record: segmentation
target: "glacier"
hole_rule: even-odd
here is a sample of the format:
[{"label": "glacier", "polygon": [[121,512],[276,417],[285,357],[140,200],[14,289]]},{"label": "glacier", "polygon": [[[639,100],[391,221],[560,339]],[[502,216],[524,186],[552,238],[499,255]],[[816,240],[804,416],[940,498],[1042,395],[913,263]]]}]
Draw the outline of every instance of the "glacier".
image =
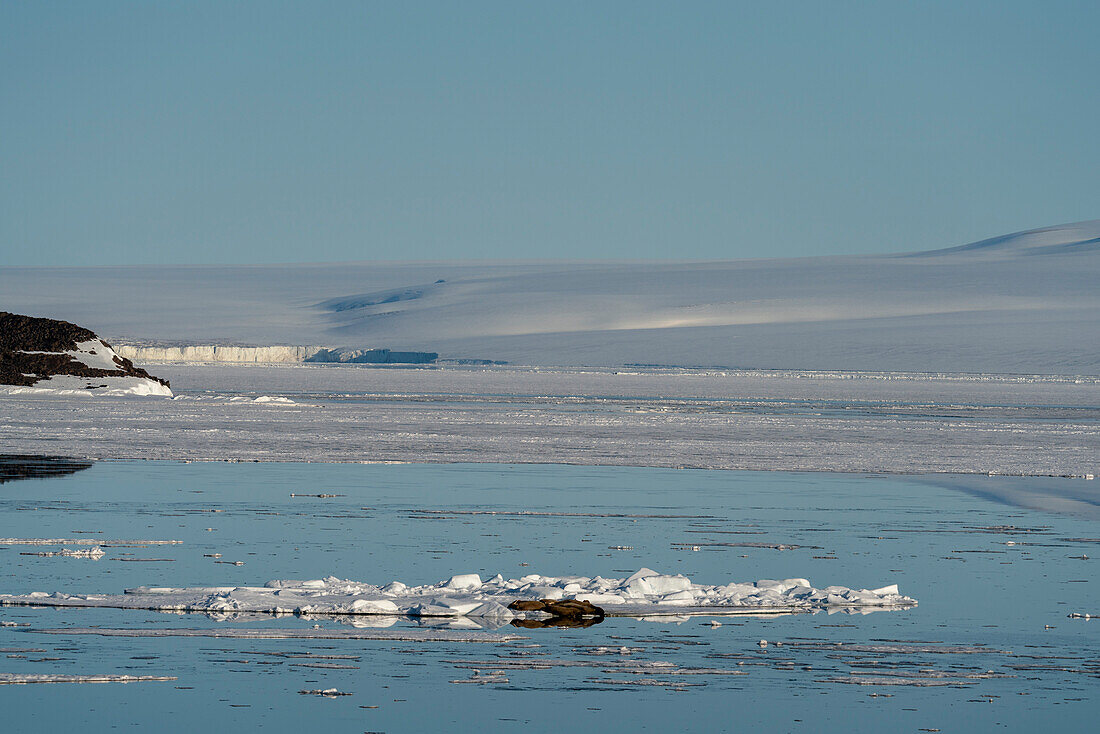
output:
[{"label": "glacier", "polygon": [[[631,364],[757,368],[1058,374],[1100,374],[1100,224],[1100,220],[1020,232],[965,246],[907,254],[697,262],[388,262],[224,267],[190,266],[137,266],[86,268],[6,268],[0,271],[0,308],[62,318],[78,313],[87,325],[116,343],[169,345],[332,345],[437,353],[448,359],[489,359],[527,365],[616,366]],[[127,293],[142,308],[117,309],[118,293]]]}]

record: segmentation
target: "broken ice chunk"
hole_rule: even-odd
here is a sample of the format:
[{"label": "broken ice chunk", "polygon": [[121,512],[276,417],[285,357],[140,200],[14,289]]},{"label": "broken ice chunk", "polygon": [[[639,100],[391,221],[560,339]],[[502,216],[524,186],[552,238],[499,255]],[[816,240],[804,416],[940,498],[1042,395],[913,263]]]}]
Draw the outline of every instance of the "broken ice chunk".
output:
[{"label": "broken ice chunk", "polygon": [[695,596],[689,590],[682,590],[665,595],[660,598],[658,603],[662,604],[685,605],[695,604],[696,600]]},{"label": "broken ice chunk", "polygon": [[386,600],[378,600],[364,599],[360,598],[352,602],[350,606],[350,611],[359,614],[395,614],[399,612],[399,608],[392,601]]},{"label": "broken ice chunk", "polygon": [[689,589],[691,586],[691,580],[682,575],[663,575],[657,574],[643,578],[643,582],[651,589],[650,593],[662,595]]},{"label": "broken ice chunk", "polygon": [[462,574],[453,576],[446,584],[446,588],[453,589],[470,590],[482,587],[482,580],[478,574]]}]

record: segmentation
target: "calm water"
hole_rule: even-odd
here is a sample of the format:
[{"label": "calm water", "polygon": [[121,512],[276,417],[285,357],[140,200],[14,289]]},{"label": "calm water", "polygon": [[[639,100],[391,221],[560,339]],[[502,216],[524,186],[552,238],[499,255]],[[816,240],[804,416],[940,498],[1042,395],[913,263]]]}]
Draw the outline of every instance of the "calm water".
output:
[{"label": "calm water", "polygon": [[[910,610],[735,619],[690,618],[663,623],[616,618],[586,629],[521,631],[528,639],[506,644],[330,640],[242,640],[180,637],[114,638],[36,633],[41,628],[347,627],[344,620],[295,618],[230,620],[127,610],[0,608],[0,620],[25,626],[0,628],[0,673],[176,675],[174,682],[0,686],[0,709],[10,730],[160,726],[172,731],[229,726],[269,730],[410,731],[483,728],[503,730],[732,730],[761,725],[780,732],[867,729],[967,731],[1090,728],[1099,712],[1100,620],[1068,619],[1069,612],[1100,612],[1100,597],[1088,555],[1100,555],[1098,522],[1021,509],[914,480],[893,477],[546,466],[474,465],[101,463],[68,476],[9,482],[0,486],[0,538],[179,539],[182,545],[108,548],[102,560],[20,555],[57,546],[0,545],[0,591],[117,592],[136,585],[257,585],[274,578],[340,577],[372,582],[430,583],[458,573],[627,576],[643,565],[705,583],[806,576],[816,586],[876,587],[895,582],[920,605]],[[297,692],[334,687],[354,695],[328,699]],[[466,513],[483,510],[589,514],[536,516]],[[417,629],[417,621],[401,619],[389,629]],[[677,517],[605,517],[615,513]],[[801,546],[781,550],[747,544]]]}]

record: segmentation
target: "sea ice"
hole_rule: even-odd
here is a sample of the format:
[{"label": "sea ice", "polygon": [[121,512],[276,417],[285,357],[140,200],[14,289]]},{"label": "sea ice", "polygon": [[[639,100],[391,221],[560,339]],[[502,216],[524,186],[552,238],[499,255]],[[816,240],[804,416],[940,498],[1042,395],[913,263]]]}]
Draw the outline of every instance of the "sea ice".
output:
[{"label": "sea ice", "polygon": [[9,545],[86,545],[115,547],[126,546],[171,545],[183,544],[181,540],[113,540],[77,538],[0,538],[0,546]]},{"label": "sea ice", "polygon": [[[0,443],[11,453],[126,459],[246,461],[555,463],[757,470],[925,473],[922,481],[1035,509],[1100,517],[1097,482],[1017,479],[1005,475],[1061,477],[1095,474],[1100,441],[1100,377],[1069,377],[650,369],[626,376],[608,369],[457,368],[402,370],[312,366],[220,366],[173,367],[160,373],[185,393],[176,399],[96,399],[89,389],[64,398],[0,389]],[[620,513],[515,511],[502,509],[462,509],[461,513],[535,517],[587,517]],[[690,536],[670,539],[685,551],[758,546],[719,537],[720,545]],[[762,546],[789,553],[790,539],[774,538]],[[415,514],[443,519],[460,513],[437,509]],[[255,401],[263,395],[288,397],[294,404]],[[635,545],[620,537],[613,544]]]},{"label": "sea ice", "polygon": [[831,586],[815,590],[805,578],[711,585],[696,584],[684,575],[666,575],[644,568],[626,579],[575,576],[553,577],[531,574],[518,579],[505,579],[500,575],[483,582],[477,574],[459,574],[444,582],[414,587],[395,581],[383,587],[331,577],[305,581],[273,580],[261,587],[137,587],[119,595],[99,594],[93,595],[35,592],[22,595],[0,595],[0,605],[19,605],[69,607],[99,607],[230,613],[292,613],[296,614],[401,615],[450,618],[467,617],[507,621],[516,617],[545,616],[543,612],[517,612],[507,608],[512,601],[550,598],[584,600],[601,607],[608,616],[657,616],[690,612],[719,614],[803,611],[843,608],[869,609],[912,606],[917,602],[898,593],[895,585],[872,590]]},{"label": "sea ice", "polygon": [[58,551],[30,552],[24,552],[19,555],[31,556],[56,557],[89,558],[95,560],[101,559],[106,553],[98,546],[92,548],[79,550],[65,549]]}]

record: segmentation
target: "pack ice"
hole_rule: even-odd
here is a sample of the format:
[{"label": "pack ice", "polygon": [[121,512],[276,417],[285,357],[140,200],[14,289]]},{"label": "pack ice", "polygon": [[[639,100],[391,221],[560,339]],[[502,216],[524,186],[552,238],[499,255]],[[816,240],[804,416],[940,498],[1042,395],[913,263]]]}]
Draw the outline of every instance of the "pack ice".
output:
[{"label": "pack ice", "polygon": [[917,602],[899,593],[896,584],[870,590],[831,586],[818,589],[802,578],[713,585],[697,584],[684,575],[666,575],[644,567],[627,578],[528,575],[518,579],[505,579],[499,574],[484,582],[478,574],[461,574],[435,584],[411,586],[397,580],[381,586],[330,577],[307,581],[273,580],[260,587],[137,587],[119,595],[50,593],[38,592],[22,595],[0,595],[0,605],[124,608],[215,613],[402,615],[421,617],[476,617],[506,621],[516,618],[546,616],[540,612],[516,612],[507,607],[514,600],[563,599],[585,600],[602,608],[607,616],[657,616],[690,613],[716,613],[721,614],[808,611],[824,609],[909,607]]}]

